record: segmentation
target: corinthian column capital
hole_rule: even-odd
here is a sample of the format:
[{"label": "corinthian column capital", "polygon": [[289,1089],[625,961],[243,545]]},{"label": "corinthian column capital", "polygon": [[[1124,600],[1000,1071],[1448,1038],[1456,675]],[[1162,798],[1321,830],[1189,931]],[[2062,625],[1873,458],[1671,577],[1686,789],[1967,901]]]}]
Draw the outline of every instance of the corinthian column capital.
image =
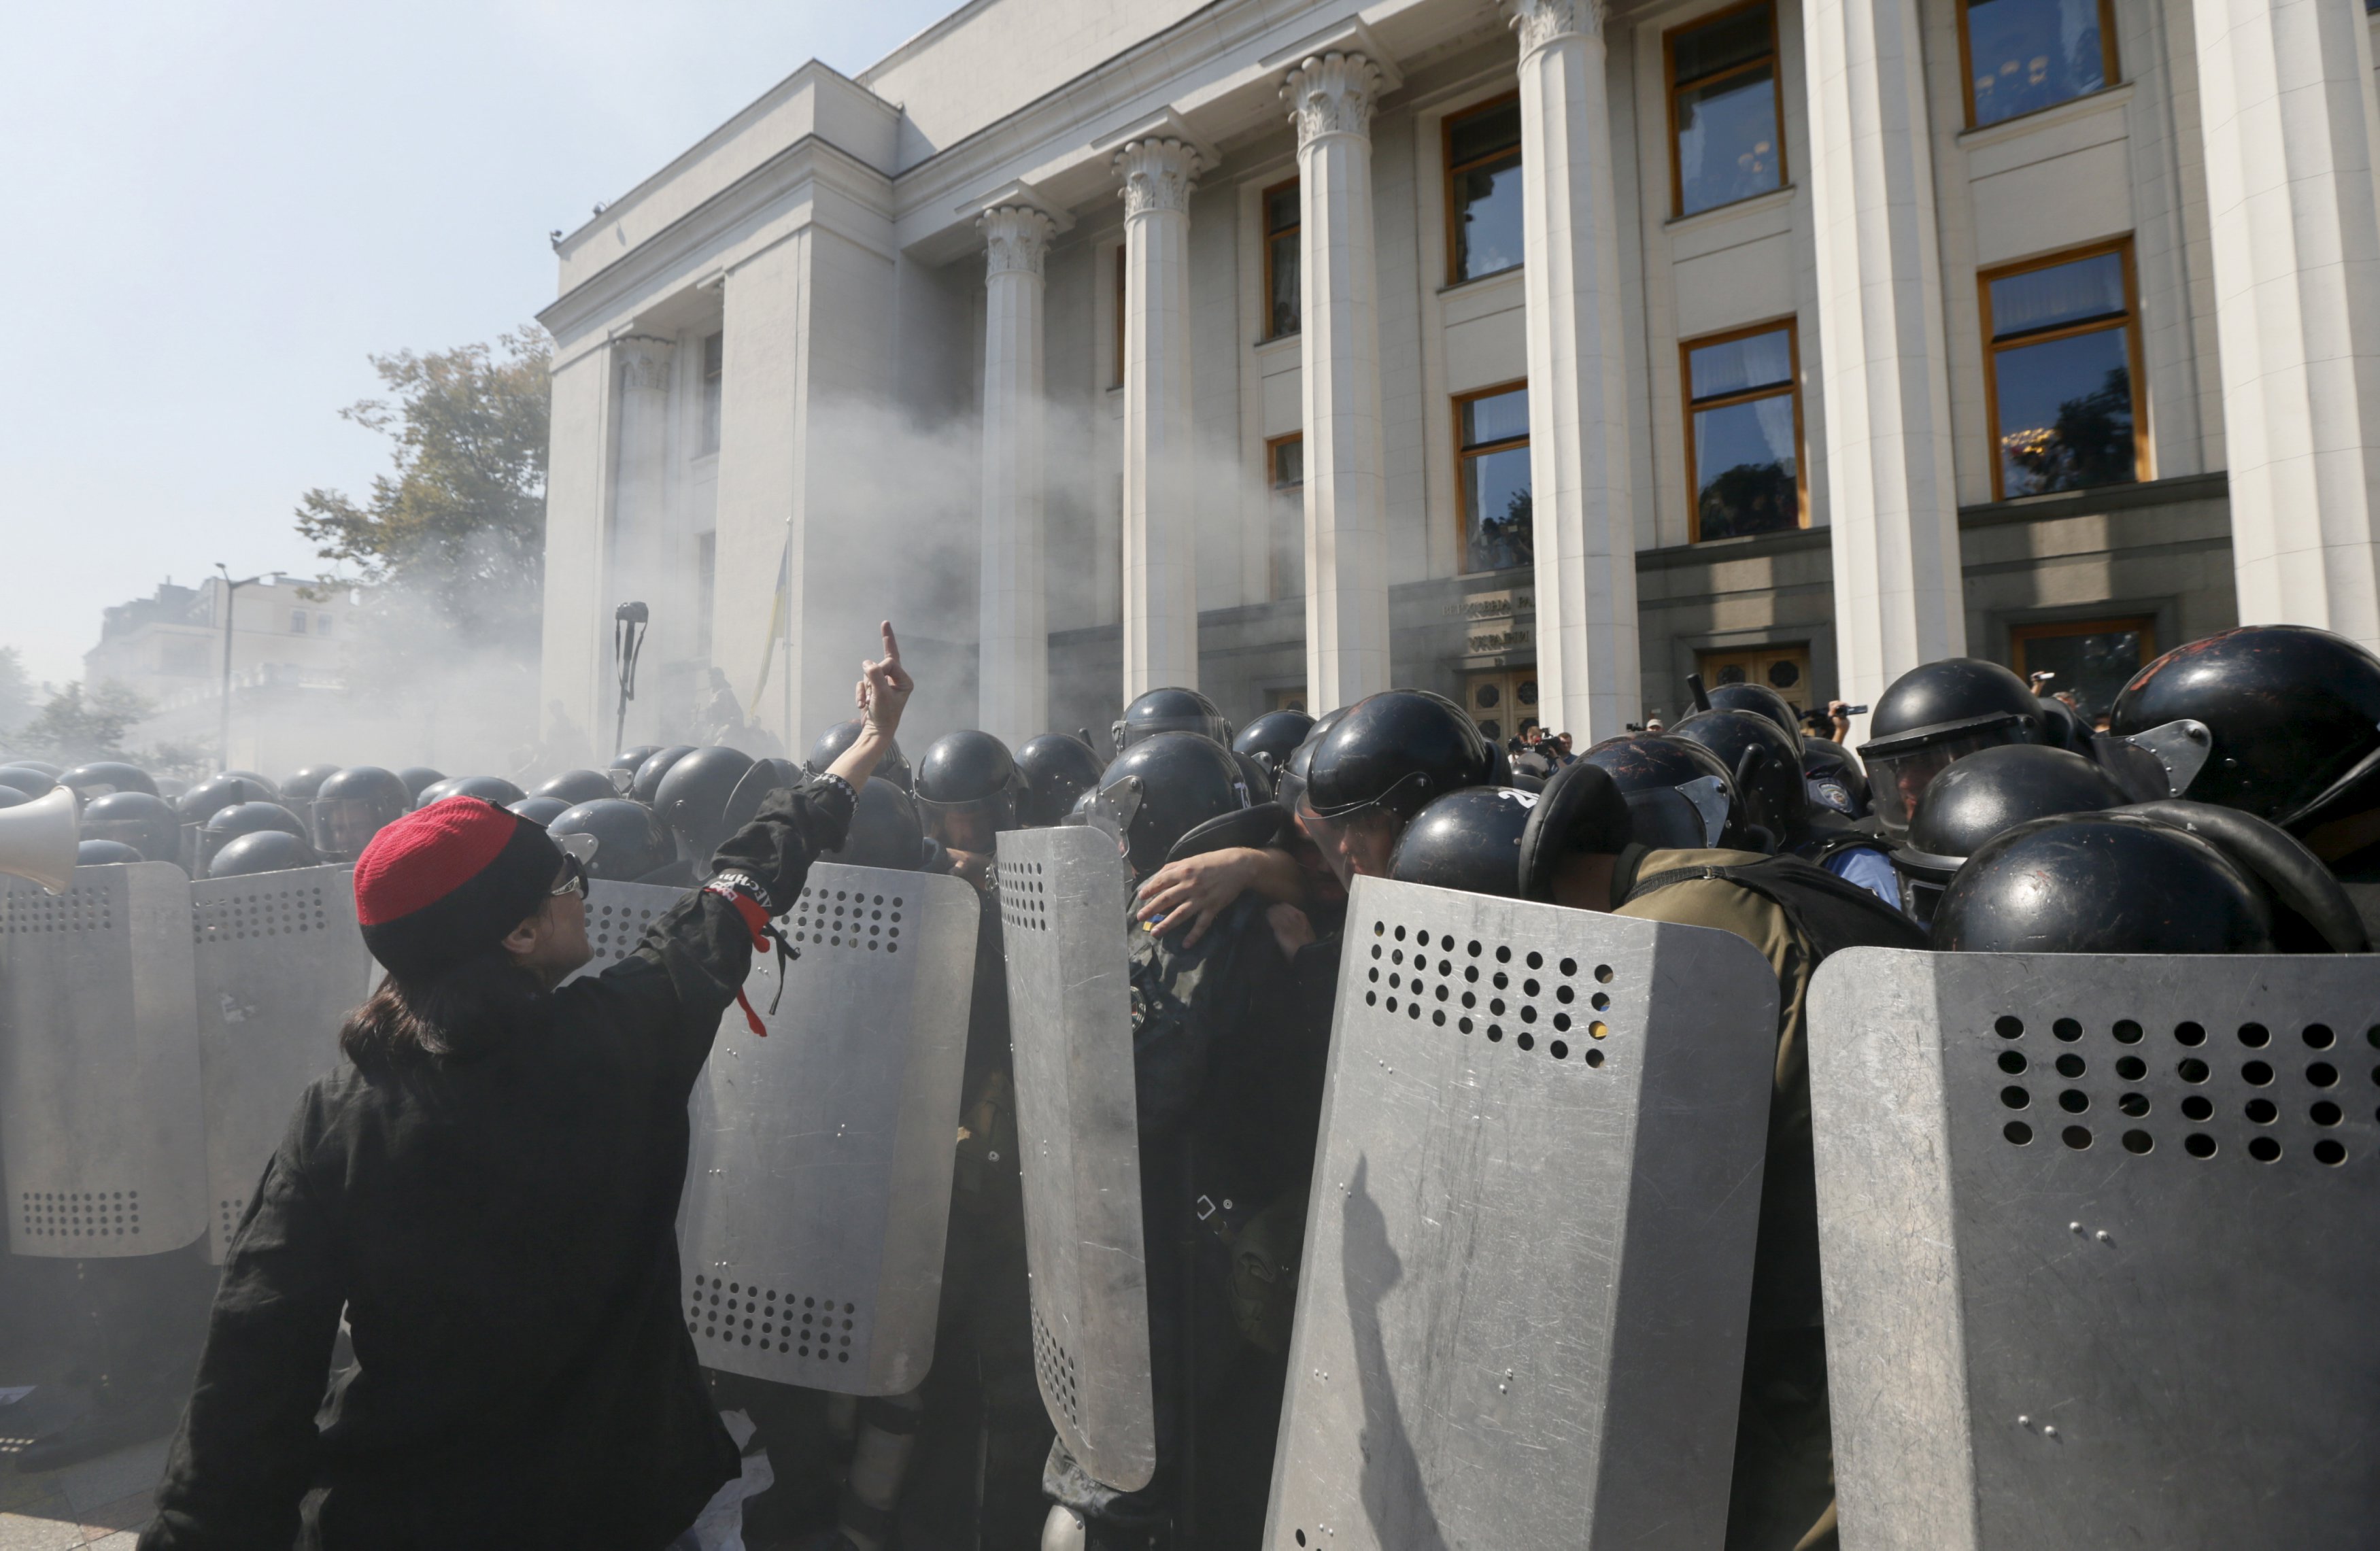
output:
[{"label": "corinthian column capital", "polygon": [[1041,276],[1046,251],[1055,224],[1048,214],[1029,206],[1009,205],[988,209],[976,224],[986,235],[988,276],[1014,272]]},{"label": "corinthian column capital", "polygon": [[1187,212],[1191,190],[1199,158],[1196,149],[1176,139],[1139,139],[1125,143],[1113,159],[1122,177],[1121,194],[1129,218],[1152,211]]},{"label": "corinthian column capital", "polygon": [[1318,138],[1335,133],[1368,137],[1369,121],[1381,80],[1381,70],[1363,55],[1334,52],[1306,59],[1288,74],[1281,91],[1302,147]]},{"label": "corinthian column capital", "polygon": [[1602,36],[1606,7],[1602,0],[1505,0],[1511,9],[1510,25],[1519,37],[1521,54],[1524,57],[1564,35]]},{"label": "corinthian column capital", "polygon": [[655,336],[627,335],[613,341],[613,348],[623,364],[623,386],[631,390],[666,392],[670,385],[670,364],[674,346],[672,341]]}]

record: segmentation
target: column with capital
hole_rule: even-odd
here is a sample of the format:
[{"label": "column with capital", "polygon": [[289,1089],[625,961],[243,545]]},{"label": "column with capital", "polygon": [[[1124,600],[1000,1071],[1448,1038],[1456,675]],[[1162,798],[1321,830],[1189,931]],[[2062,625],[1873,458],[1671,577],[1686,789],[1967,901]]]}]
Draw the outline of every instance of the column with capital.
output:
[{"label": "column with capital", "polygon": [[1386,551],[1385,479],[1369,125],[1381,72],[1363,55],[1334,52],[1305,60],[1288,76],[1282,92],[1298,133],[1302,235],[1301,297],[1307,704],[1319,709],[1347,705],[1390,685]]},{"label": "column with capital", "polygon": [[[617,434],[614,445],[606,590],[599,614],[607,645],[613,609],[625,600],[663,603],[647,594],[669,571],[666,547],[668,415],[674,342],[655,336],[627,335],[613,342],[618,373]],[[648,642],[647,660],[650,663],[683,654],[692,631],[692,619],[667,619],[665,607],[655,606],[653,634],[662,639]],[[659,709],[642,693],[631,708],[627,731],[633,742],[653,732]],[[614,711],[615,684],[606,693],[605,720]]]},{"label": "column with capital", "polygon": [[1916,0],[1803,0],[1812,191],[1840,695],[1846,701],[1871,704],[1894,679],[1917,664],[1966,651],[1932,158]]},{"label": "column with capital", "polygon": [[1603,10],[1599,0],[1514,0],[1510,21],[1519,39],[1535,599],[1540,714],[1546,727],[1572,732],[1579,746],[1619,733],[1638,716],[1641,691],[1620,272]]},{"label": "column with capital", "polygon": [[988,242],[981,467],[978,722],[1013,747],[1048,730],[1048,650],[1045,592],[1045,433],[1043,398],[1043,260],[1053,227],[1050,216],[1028,205],[1003,205],[988,210],[978,222]]},{"label": "column with capital", "polygon": [[1196,687],[1198,664],[1196,599],[1188,255],[1189,200],[1198,152],[1179,139],[1153,139],[1128,142],[1116,155],[1126,213],[1123,478],[1123,694],[1126,702],[1148,689],[1167,685]]},{"label": "column with capital", "polygon": [[2374,63],[2364,8],[2325,0],[2196,0],[2194,9],[2239,619],[2244,624],[2291,623],[2323,626],[2380,649],[2380,212],[2375,211]]}]

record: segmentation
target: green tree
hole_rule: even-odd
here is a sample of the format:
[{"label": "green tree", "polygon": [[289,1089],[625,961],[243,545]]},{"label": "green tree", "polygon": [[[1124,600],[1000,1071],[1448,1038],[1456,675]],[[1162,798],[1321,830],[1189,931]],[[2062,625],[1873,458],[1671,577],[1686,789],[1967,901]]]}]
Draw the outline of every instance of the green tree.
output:
[{"label": "green tree", "polygon": [[79,681],[55,691],[36,715],[10,739],[10,745],[19,752],[69,766],[100,759],[125,759],[130,757],[124,746],[125,734],[154,709],[147,698],[120,683],[107,682],[87,696]]},{"label": "green tree", "polygon": [[455,644],[534,655],[543,551],[550,391],[550,340],[535,326],[500,336],[497,349],[480,343],[424,356],[407,351],[370,358],[391,398],[364,400],[340,411],[343,418],[393,441],[395,469],[375,479],[367,502],[320,488],[307,491],[297,510],[297,527],[348,580],[370,585],[392,622],[403,616],[418,632],[422,610],[451,629]]}]

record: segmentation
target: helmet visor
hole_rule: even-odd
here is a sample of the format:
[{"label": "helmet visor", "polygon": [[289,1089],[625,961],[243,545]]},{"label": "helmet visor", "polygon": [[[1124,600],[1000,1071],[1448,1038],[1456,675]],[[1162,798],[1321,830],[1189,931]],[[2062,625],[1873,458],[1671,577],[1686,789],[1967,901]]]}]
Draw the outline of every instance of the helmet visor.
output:
[{"label": "helmet visor", "polygon": [[945,804],[920,797],[914,798],[925,832],[949,849],[981,854],[993,853],[997,832],[1017,828],[1016,797],[1014,789],[1004,789],[986,797]]},{"label": "helmet visor", "polygon": [[358,857],[380,830],[402,815],[390,803],[367,798],[319,800],[312,805],[316,847],[323,855],[350,861]]},{"label": "helmet visor", "polygon": [[1294,814],[1299,828],[1312,841],[1342,887],[1351,886],[1354,875],[1387,877],[1390,860],[1406,818],[1384,799],[1327,814],[1318,813],[1303,792]]},{"label": "helmet visor", "polygon": [[1868,775],[1873,813],[1888,835],[1896,841],[1905,838],[1916,805],[1935,777],[1954,761],[1987,748],[2031,741],[2025,722],[2014,718],[2001,723],[1961,731],[1939,739],[1877,753],[1874,744],[1862,751]]}]

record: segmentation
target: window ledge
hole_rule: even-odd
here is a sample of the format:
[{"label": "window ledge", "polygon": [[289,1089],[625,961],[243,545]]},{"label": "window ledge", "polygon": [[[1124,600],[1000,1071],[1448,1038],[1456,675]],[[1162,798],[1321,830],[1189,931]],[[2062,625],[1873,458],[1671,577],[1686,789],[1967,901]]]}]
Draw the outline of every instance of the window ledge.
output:
[{"label": "window ledge", "polygon": [[1508,279],[1522,274],[1524,265],[1518,264],[1487,274],[1453,282],[1440,286],[1436,294],[1442,297],[1457,292],[1483,286],[1497,281]]},{"label": "window ledge", "polygon": [[1299,347],[1302,344],[1302,333],[1292,333],[1256,341],[1251,347],[1260,357],[1281,354]]},{"label": "window ledge", "polygon": [[2228,499],[2228,471],[2219,470],[2209,473],[2103,485],[2074,491],[2060,491],[1962,506],[1958,513],[1959,527],[1966,528],[2091,516],[2187,502]]},{"label": "window ledge", "polygon": [[1721,224],[1730,219],[1750,215],[1788,206],[1798,195],[1798,186],[1788,183],[1776,189],[1689,215],[1670,218],[1663,223],[1664,231],[1674,236]]},{"label": "window ledge", "polygon": [[2128,80],[2071,100],[1957,134],[1956,142],[1963,150],[1972,151],[2018,139],[2032,132],[2105,113],[2120,111],[2129,103],[2134,87]]}]

